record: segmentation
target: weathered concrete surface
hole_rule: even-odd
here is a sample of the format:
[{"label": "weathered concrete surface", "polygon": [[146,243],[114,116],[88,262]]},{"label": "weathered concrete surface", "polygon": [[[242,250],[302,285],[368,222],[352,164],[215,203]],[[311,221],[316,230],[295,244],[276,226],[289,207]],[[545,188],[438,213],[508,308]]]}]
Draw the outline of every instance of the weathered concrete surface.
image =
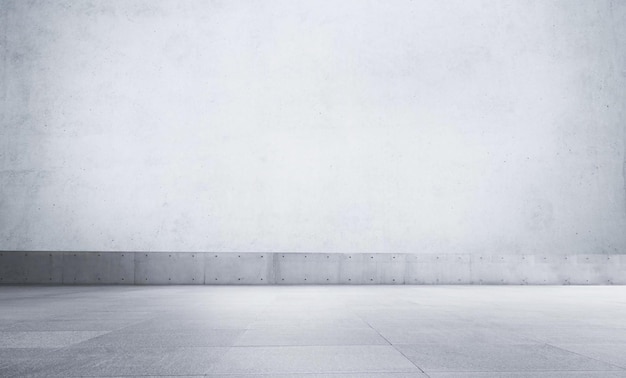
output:
[{"label": "weathered concrete surface", "polygon": [[67,252],[63,254],[63,284],[131,284],[135,282],[135,254],[131,252]]},{"label": "weathered concrete surface", "polygon": [[380,254],[272,253],[244,253],[146,252],[0,252],[0,284],[120,284],[157,285],[180,284],[234,285],[297,284],[345,284],[349,285],[378,284],[504,284],[520,285],[533,284],[567,285],[571,284],[596,285],[626,284],[626,255],[492,255],[444,254]]},{"label": "weathered concrete surface", "polygon": [[[435,254],[542,255],[626,253],[625,129],[626,115],[626,1],[530,1],[463,0],[321,1],[290,0],[215,2],[201,0],[47,1],[1,0],[0,5],[0,250],[133,251],[397,252]],[[396,273],[356,260],[328,279],[399,279]],[[419,266],[415,274],[424,282],[469,280],[469,272],[448,268],[430,271]],[[302,270],[317,282],[327,279],[307,267]],[[489,282],[505,279],[493,271]],[[484,270],[508,266],[493,262]]]},{"label": "weathered concrete surface", "polygon": [[198,253],[187,253],[183,252],[173,253],[138,253],[134,253],[135,260],[134,264],[135,268],[134,279],[135,277],[135,284],[204,284],[204,263],[205,255]]},{"label": "weathered concrete surface", "polygon": [[206,253],[205,256],[205,284],[251,284],[253,285],[266,284],[273,282],[272,258],[271,254],[263,253]]},{"label": "weathered concrete surface", "polygon": [[8,284],[15,283],[28,284],[32,283],[61,284],[63,275],[63,253],[57,252],[21,252],[0,251],[0,283]]}]

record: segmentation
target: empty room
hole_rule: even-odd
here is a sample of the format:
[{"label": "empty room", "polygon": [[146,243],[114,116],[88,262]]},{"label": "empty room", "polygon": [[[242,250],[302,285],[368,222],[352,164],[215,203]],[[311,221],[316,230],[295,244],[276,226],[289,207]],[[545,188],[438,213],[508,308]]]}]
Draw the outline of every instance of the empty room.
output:
[{"label": "empty room", "polygon": [[0,0],[0,377],[429,378],[626,378],[626,0]]}]

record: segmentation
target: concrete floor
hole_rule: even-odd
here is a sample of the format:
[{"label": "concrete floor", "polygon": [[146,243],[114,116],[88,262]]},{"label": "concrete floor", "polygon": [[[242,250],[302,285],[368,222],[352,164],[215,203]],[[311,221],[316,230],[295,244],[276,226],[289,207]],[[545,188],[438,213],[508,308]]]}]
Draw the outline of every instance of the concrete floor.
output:
[{"label": "concrete floor", "polygon": [[0,376],[208,376],[231,377],[387,377],[626,377],[626,286],[300,286],[194,287],[190,286],[112,287],[5,287],[0,287]]}]

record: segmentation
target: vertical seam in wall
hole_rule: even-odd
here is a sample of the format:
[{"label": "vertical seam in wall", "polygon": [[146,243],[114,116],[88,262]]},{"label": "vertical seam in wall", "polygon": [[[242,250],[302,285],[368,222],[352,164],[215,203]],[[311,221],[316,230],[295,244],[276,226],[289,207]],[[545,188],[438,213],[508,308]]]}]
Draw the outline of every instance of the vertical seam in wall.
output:
[{"label": "vertical seam in wall", "polygon": [[202,284],[205,285],[206,285],[206,274],[208,261],[210,261],[210,259],[207,259],[206,256],[207,255],[206,253],[202,253],[202,265],[203,277]]},{"label": "vertical seam in wall", "polygon": [[61,256],[61,266],[60,283],[62,286],[65,282],[64,276],[65,268],[65,257],[66,253],[61,251],[59,251],[59,252]]},{"label": "vertical seam in wall", "polygon": [[272,253],[272,266],[271,277],[272,278],[268,277],[269,282],[273,284],[279,283],[278,282],[278,277],[281,277],[280,276],[279,253]]}]

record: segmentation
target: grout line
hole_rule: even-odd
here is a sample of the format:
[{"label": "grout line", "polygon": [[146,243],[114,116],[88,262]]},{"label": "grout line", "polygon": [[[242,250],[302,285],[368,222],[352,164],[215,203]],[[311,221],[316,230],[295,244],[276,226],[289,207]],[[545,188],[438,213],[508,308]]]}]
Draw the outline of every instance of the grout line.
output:
[{"label": "grout line", "polygon": [[422,373],[426,375],[426,376],[430,378],[430,376],[420,367],[414,362],[410,359],[401,351],[385,337],[367,321],[358,315],[357,316],[358,318],[366,324],[374,331],[384,340],[398,352],[412,364]]},{"label": "grout line", "polygon": [[617,368],[621,370],[626,370],[626,368],[616,364],[586,355],[557,346],[552,344],[546,343],[545,344],[545,345],[570,353],[587,358],[600,362],[604,363]]}]

